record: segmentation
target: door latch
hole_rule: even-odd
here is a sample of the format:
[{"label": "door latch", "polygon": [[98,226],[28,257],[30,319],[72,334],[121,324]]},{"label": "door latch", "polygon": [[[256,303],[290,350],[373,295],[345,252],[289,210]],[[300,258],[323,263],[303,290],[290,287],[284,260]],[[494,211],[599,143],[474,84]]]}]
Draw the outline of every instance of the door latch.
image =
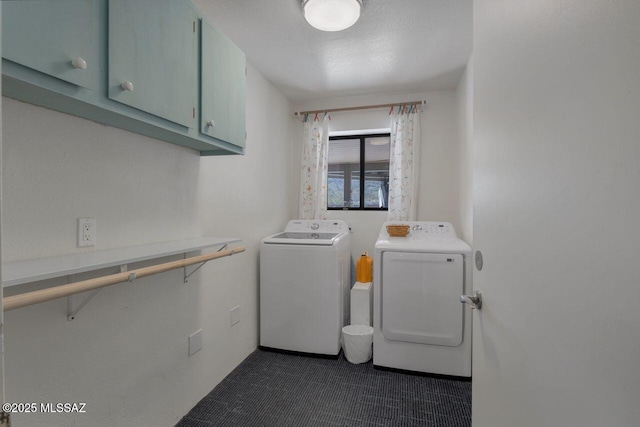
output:
[{"label": "door latch", "polygon": [[482,307],[482,296],[480,291],[479,290],[475,290],[473,294],[473,296],[464,295],[460,295],[460,301],[461,303],[465,303],[472,309],[481,309]]}]

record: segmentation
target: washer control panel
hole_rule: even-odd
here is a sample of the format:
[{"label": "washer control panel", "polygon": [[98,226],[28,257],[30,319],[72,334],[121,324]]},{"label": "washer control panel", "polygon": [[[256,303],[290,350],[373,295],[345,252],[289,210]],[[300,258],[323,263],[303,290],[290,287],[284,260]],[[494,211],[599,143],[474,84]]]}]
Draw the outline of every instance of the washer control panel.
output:
[{"label": "washer control panel", "polygon": [[336,233],[349,233],[349,226],[345,221],[339,220],[290,220],[288,223],[284,231],[289,232],[313,232]]}]

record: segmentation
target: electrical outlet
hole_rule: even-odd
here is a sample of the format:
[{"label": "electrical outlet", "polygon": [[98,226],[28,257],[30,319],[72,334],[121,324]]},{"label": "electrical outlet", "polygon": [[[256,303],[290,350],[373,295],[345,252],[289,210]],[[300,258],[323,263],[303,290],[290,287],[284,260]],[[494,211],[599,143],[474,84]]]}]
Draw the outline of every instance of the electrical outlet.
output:
[{"label": "electrical outlet", "polygon": [[238,305],[230,310],[230,327],[231,327],[240,322],[240,305]]},{"label": "electrical outlet", "polygon": [[78,218],[78,247],[94,246],[96,243],[96,218]]},{"label": "electrical outlet", "polygon": [[188,337],[188,353],[189,357],[190,357],[202,349],[202,329],[198,330]]}]

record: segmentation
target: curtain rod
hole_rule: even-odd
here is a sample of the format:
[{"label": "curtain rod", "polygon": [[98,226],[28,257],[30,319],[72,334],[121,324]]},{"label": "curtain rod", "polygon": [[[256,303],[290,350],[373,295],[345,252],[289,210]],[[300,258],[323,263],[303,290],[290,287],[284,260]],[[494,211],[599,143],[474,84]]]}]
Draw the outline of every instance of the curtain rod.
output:
[{"label": "curtain rod", "polygon": [[426,100],[421,100],[417,101],[413,101],[403,102],[361,106],[326,109],[319,110],[299,111],[294,112],[294,115],[297,116],[303,115],[307,113],[312,114],[317,114],[324,113],[326,110],[327,113],[336,112],[353,111],[370,109],[389,108],[394,107],[400,105],[408,105],[413,104],[417,106],[420,105],[423,109],[426,104]]}]

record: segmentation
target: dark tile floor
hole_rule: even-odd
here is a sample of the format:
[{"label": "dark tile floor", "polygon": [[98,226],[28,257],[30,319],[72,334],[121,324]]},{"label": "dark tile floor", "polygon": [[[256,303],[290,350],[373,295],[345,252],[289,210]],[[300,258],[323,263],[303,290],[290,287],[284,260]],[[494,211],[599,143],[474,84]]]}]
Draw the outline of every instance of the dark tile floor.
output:
[{"label": "dark tile floor", "polygon": [[179,422],[176,427],[247,426],[417,426],[471,427],[471,382],[427,377],[374,369],[372,363],[354,365],[347,362],[342,353],[338,359],[325,359],[271,352],[258,349],[250,355]]}]

